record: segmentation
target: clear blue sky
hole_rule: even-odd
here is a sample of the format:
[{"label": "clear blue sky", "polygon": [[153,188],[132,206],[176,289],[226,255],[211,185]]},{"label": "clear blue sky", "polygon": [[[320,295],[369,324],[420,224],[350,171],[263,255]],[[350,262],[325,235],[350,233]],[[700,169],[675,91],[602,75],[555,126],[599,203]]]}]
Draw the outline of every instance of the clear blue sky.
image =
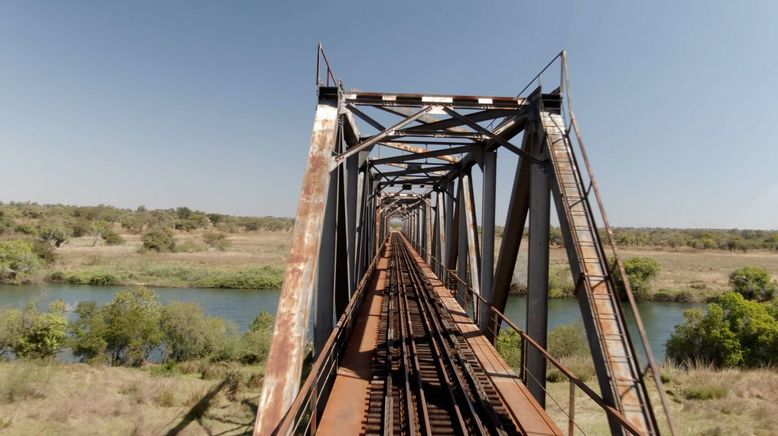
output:
[{"label": "clear blue sky", "polygon": [[[568,50],[577,113],[613,223],[622,226],[778,228],[778,107],[778,2],[692,2],[430,2],[271,2],[219,1],[207,2],[3,1],[0,12],[0,200],[158,207],[185,205],[202,210],[251,215],[294,215],[303,171],[315,105],[314,72],[315,44],[322,40],[337,73],[348,86],[367,90],[512,95],[557,51]],[[507,187],[511,169],[501,167],[499,183]],[[503,220],[504,203],[498,203],[498,222]]]}]

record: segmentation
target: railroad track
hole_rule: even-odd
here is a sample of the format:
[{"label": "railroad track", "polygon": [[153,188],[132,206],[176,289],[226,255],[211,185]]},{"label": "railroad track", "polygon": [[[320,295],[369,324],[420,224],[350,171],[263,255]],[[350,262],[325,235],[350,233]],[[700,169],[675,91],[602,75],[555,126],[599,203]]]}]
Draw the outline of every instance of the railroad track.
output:
[{"label": "railroad track", "polygon": [[368,399],[368,411],[364,421],[364,433],[368,435],[410,434],[433,435],[504,435],[519,434],[500,396],[469,345],[456,326],[413,257],[404,239],[398,234],[392,234],[391,241],[390,283],[385,292],[375,356],[372,363],[372,376]]}]

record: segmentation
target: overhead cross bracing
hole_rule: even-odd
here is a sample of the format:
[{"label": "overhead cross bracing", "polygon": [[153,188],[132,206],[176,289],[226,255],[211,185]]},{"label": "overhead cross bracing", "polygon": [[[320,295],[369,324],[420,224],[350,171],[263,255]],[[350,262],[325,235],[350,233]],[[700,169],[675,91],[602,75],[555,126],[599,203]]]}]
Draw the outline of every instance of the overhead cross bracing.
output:
[{"label": "overhead cross bracing", "polygon": [[[546,366],[559,364],[544,350],[547,341],[549,228],[553,198],[597,375],[598,393],[570,379],[605,410],[612,434],[658,434],[663,427],[674,433],[674,427],[653,355],[613,240],[605,211],[570,102],[565,53],[560,53],[518,96],[482,96],[371,92],[346,89],[336,78],[321,48],[317,60],[319,98],[309,156],[257,419],[256,434],[267,434],[305,421],[307,432],[315,432],[320,416],[339,402],[329,396],[349,360],[353,333],[365,330],[361,317],[374,280],[391,227],[397,225],[436,280],[459,299],[488,350],[501,329],[510,326],[521,337],[526,349],[517,375],[523,384],[509,389],[526,389],[542,409],[546,404]],[[503,316],[519,250],[529,223],[528,304],[526,332]],[[495,258],[495,219],[497,150],[517,156],[517,165],[498,256]],[[301,389],[300,384],[308,324],[312,317],[315,364]],[[553,65],[560,67],[560,83],[547,91],[540,86],[540,77]],[[640,337],[631,337],[618,289],[623,289]],[[649,396],[648,384],[656,385],[664,416],[660,424]],[[372,359],[378,350],[366,348],[361,356]],[[477,210],[474,192],[480,188],[481,208]],[[397,319],[386,319],[386,325],[396,325]]]}]

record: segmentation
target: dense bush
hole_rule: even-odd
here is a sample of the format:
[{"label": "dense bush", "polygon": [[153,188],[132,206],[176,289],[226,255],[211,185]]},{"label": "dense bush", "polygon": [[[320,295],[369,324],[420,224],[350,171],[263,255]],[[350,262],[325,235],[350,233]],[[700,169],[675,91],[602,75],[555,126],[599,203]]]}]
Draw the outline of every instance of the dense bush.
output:
[{"label": "dense bush", "polygon": [[151,229],[144,234],[142,238],[142,244],[144,249],[159,252],[170,252],[175,250],[176,244],[173,233],[170,229],[162,227],[157,227],[152,229]]},{"label": "dense bush", "polygon": [[33,303],[29,304],[24,310],[12,309],[6,309],[0,312],[0,355],[12,352],[17,356],[23,358],[51,358],[64,346],[67,335],[67,320],[65,316],[65,307],[63,301],[57,301],[50,305],[48,312],[39,312]]},{"label": "dense bush", "polygon": [[548,340],[548,350],[551,355],[558,358],[581,356],[585,356],[589,354],[589,347],[582,324],[568,324],[559,326],[554,329],[549,333]]},{"label": "dense bush", "polygon": [[41,265],[41,260],[37,254],[33,251],[33,243],[27,241],[18,240],[14,241],[0,241],[0,280],[14,282],[18,282],[26,278]]},{"label": "dense bush", "polygon": [[112,302],[99,308],[94,302],[81,302],[75,310],[76,318],[70,322],[70,343],[74,356],[88,362],[105,362],[115,365],[138,365],[147,360],[150,352],[159,347],[169,363],[206,359],[214,362],[237,361],[248,363],[257,363],[265,360],[269,349],[274,317],[264,311],[256,318],[247,332],[240,336],[235,325],[218,318],[206,316],[198,304],[174,302],[164,305],[159,304],[153,292],[146,289],[137,289],[118,293]]},{"label": "dense bush", "polygon": [[772,281],[769,273],[765,270],[761,268],[753,266],[747,266],[738,269],[732,272],[729,277],[729,282],[734,291],[738,292],[747,299],[764,301],[772,299],[778,286],[775,281]]},{"label": "dense bush", "polygon": [[41,227],[39,231],[39,235],[43,241],[48,242],[52,244],[56,247],[60,247],[63,243],[67,241],[69,235],[68,231],[65,227],[58,225],[46,225],[48,226]]},{"label": "dense bush", "polygon": [[519,334],[514,329],[502,329],[499,334],[496,341],[495,346],[498,352],[509,365],[516,370],[520,369],[522,365],[522,340]]},{"label": "dense bush", "polygon": [[224,319],[206,316],[199,305],[192,303],[173,302],[165,306],[162,311],[161,324],[167,358],[176,361],[182,361],[202,358],[212,354],[217,351],[227,330]]},{"label": "dense bush", "polygon": [[685,312],[685,322],[678,326],[666,345],[667,357],[682,363],[703,363],[721,367],[756,367],[776,364],[778,360],[778,312],[774,303],[770,305],[745,299],[740,293],[730,292],[721,296],[717,302],[709,304],[706,312],[696,308]]},{"label": "dense bush", "polygon": [[[624,263],[624,268],[628,278],[634,295],[636,299],[647,299],[651,293],[651,286],[653,281],[659,274],[661,268],[658,262],[652,258],[639,256],[627,259]],[[622,298],[626,297],[625,290],[619,269],[614,264],[613,269]]]}]

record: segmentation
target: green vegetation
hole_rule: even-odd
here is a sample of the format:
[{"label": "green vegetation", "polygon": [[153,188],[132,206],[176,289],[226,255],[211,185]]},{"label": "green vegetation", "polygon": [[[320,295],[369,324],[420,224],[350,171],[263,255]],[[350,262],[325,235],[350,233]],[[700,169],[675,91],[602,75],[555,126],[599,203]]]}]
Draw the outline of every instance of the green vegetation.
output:
[{"label": "green vegetation", "polygon": [[721,398],[725,397],[728,391],[725,386],[715,385],[701,385],[697,386],[689,386],[683,389],[681,393],[686,400],[708,400]]},{"label": "green vegetation", "polygon": [[226,250],[230,245],[230,241],[227,239],[225,234],[220,232],[205,232],[202,237],[204,242],[209,246],[220,251]]},{"label": "green vegetation", "polygon": [[[654,259],[647,257],[640,256],[630,258],[624,261],[624,269],[628,277],[635,299],[642,300],[650,298],[652,288],[651,285],[653,280],[657,278],[661,269],[659,263]],[[612,268],[616,277],[616,284],[620,287],[619,291],[623,298],[626,298],[626,293],[620,273],[619,269],[614,265]]]},{"label": "green vegetation", "polygon": [[109,304],[99,307],[93,302],[81,302],[76,309],[77,318],[70,323],[71,338],[70,343],[74,356],[88,362],[106,362],[112,365],[137,366],[147,362],[149,355],[154,349],[161,347],[166,362],[174,363],[203,359],[216,362],[233,361],[253,364],[263,362],[266,357],[272,332],[273,316],[262,312],[244,335],[237,335],[237,327],[219,318],[206,316],[197,304],[173,302],[167,305],[161,305],[152,291],[142,288],[119,292]]},{"label": "green vegetation", "polygon": [[762,268],[749,266],[734,270],[729,277],[729,282],[735,292],[739,293],[747,299],[753,300],[766,301],[772,299],[778,286],[777,281],[772,281],[769,273]]},{"label": "green vegetation", "polygon": [[12,354],[22,358],[30,358],[43,359],[53,357],[65,344],[67,333],[67,320],[65,316],[65,307],[62,301],[51,303],[48,312],[42,313],[37,310],[34,304],[28,304],[24,310],[12,309],[3,309],[0,313],[0,356]]},{"label": "green vegetation", "polygon": [[18,283],[24,280],[33,272],[41,266],[42,262],[38,255],[34,252],[32,244],[27,241],[16,240],[18,241],[0,241],[0,279],[5,282]]},{"label": "green vegetation", "polygon": [[696,309],[688,311],[684,314],[685,322],[678,326],[666,345],[667,357],[684,364],[700,362],[718,367],[742,367],[749,368],[774,365],[778,354],[778,309],[775,303],[763,303],[746,299],[738,292],[729,292],[720,297],[717,302],[709,304],[706,312]]},{"label": "green vegetation", "polygon": [[147,231],[142,238],[142,247],[146,250],[160,252],[171,252],[176,250],[176,242],[173,233],[169,228],[161,227],[156,227]]}]

